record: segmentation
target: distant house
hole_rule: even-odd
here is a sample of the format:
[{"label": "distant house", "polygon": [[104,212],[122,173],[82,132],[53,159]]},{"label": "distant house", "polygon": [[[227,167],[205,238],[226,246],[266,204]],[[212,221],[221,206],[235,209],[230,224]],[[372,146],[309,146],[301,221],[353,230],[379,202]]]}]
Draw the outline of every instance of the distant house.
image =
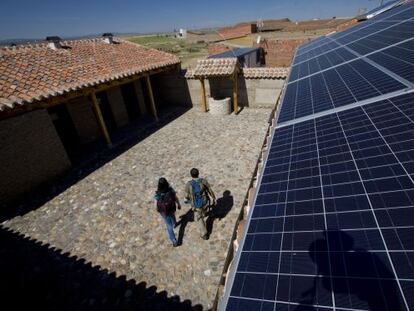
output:
[{"label": "distant house", "polygon": [[179,68],[180,62],[177,56],[113,38],[111,34],[106,34],[104,38],[72,41],[62,41],[57,37],[49,37],[45,43],[0,48],[0,160],[2,164],[0,183],[0,205],[59,175],[70,167],[80,151],[88,144],[97,140],[104,140],[108,145],[112,145],[112,136],[117,130],[135,120],[141,120],[147,115],[157,119],[163,106],[162,93],[157,76]]},{"label": "distant house", "polygon": [[293,23],[287,18],[283,18],[285,19],[267,20],[265,20],[261,21],[260,26],[259,28],[258,26],[258,30],[262,32],[279,31],[283,30],[285,28],[291,24]]},{"label": "distant house", "polygon": [[218,29],[218,36],[219,34],[221,40],[225,40],[243,37],[253,33],[257,33],[257,25],[254,23],[241,23],[234,26],[228,27],[226,27]]},{"label": "distant house", "polygon": [[264,65],[264,50],[260,47],[255,47],[253,48],[239,48],[223,52],[223,53],[212,55],[208,57],[209,59],[226,58],[231,58],[236,57],[241,67],[244,68],[260,67],[260,66]]}]

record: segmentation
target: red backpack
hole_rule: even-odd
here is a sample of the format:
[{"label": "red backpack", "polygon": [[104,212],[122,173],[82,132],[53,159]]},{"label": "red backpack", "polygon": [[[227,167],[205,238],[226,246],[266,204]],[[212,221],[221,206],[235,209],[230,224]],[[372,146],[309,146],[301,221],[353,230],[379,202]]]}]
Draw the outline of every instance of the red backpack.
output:
[{"label": "red backpack", "polygon": [[175,194],[171,191],[166,192],[168,193],[162,193],[161,192],[160,197],[157,201],[157,211],[161,214],[165,216],[167,216],[173,214],[176,210],[176,205]]}]

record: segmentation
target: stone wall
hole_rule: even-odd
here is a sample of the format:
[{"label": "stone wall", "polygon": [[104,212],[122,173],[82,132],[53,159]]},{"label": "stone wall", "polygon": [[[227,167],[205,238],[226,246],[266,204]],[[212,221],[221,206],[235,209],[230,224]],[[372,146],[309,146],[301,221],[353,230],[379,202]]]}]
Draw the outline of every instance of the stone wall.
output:
[{"label": "stone wall", "polygon": [[[261,107],[272,108],[274,107],[282,89],[284,84],[285,79],[246,79],[243,77],[239,77],[238,84],[238,106],[243,107],[259,108]],[[213,79],[209,80],[205,80],[206,90],[206,95],[219,98],[226,97],[232,97],[232,90],[233,88],[231,79]],[[201,92],[201,84],[199,80],[193,79],[188,79],[187,82],[192,104],[195,107],[201,107],[202,103]]]},{"label": "stone wall", "polygon": [[34,189],[43,183],[52,180],[70,168],[71,164],[69,159],[47,111],[45,110],[37,110],[16,117],[0,121],[0,160],[1,166],[0,191],[0,206],[5,206],[22,195]]},{"label": "stone wall", "polygon": [[80,138],[80,141],[82,144],[91,142],[95,140],[101,136],[98,124],[96,118],[92,109],[90,99],[86,97],[82,97],[69,101],[66,105],[69,113]]}]

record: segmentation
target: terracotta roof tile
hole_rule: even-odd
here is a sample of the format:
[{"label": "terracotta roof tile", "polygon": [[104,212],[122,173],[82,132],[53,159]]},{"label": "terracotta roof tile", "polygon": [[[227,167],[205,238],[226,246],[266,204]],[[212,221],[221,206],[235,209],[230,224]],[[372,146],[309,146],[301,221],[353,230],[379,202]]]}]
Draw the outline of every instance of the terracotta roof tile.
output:
[{"label": "terracotta roof tile", "polygon": [[235,71],[238,64],[237,58],[218,58],[214,59],[207,59],[199,60],[193,72],[193,77],[203,77],[224,76],[228,76],[232,75]]},{"label": "terracotta roof tile", "polygon": [[[242,68],[241,73],[245,79],[286,79],[289,72],[289,68],[281,67],[256,67],[254,68]],[[197,69],[189,68],[184,72],[184,77],[187,79],[194,79],[200,76],[195,75]],[[214,74],[216,72],[211,68],[211,74],[203,76],[207,77],[212,76],[218,76]]]},{"label": "terracotta roof tile", "polygon": [[102,39],[91,39],[89,40],[62,41],[64,48],[53,50],[45,44],[26,45],[0,48],[0,110],[11,109],[17,105],[21,105],[71,91],[144,72],[180,63],[179,59],[174,55],[118,39],[114,44],[105,43]]},{"label": "terracotta roof tile", "polygon": [[243,76],[247,79],[253,79],[257,78],[268,79],[286,79],[289,72],[289,68],[281,67],[258,67],[256,68],[243,68]]}]

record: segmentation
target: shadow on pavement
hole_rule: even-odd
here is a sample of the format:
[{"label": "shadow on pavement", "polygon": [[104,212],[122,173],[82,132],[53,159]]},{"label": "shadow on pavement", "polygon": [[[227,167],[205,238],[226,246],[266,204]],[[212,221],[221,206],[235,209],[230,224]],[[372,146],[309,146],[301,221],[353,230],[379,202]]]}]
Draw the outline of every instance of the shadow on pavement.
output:
[{"label": "shadow on pavement", "polygon": [[209,235],[211,235],[213,231],[213,225],[215,221],[216,220],[220,220],[219,221],[225,217],[229,213],[232,208],[234,204],[234,199],[229,190],[227,190],[223,192],[223,196],[222,197],[217,199],[216,204],[216,205],[211,208],[207,215],[206,226],[208,234]]},{"label": "shadow on pavement", "polygon": [[190,222],[194,222],[194,212],[191,210],[193,209],[189,209],[184,215],[180,216],[180,220],[177,222],[176,226],[179,226],[179,230],[177,242],[178,242],[178,245],[182,245],[186,227],[189,221]]}]

